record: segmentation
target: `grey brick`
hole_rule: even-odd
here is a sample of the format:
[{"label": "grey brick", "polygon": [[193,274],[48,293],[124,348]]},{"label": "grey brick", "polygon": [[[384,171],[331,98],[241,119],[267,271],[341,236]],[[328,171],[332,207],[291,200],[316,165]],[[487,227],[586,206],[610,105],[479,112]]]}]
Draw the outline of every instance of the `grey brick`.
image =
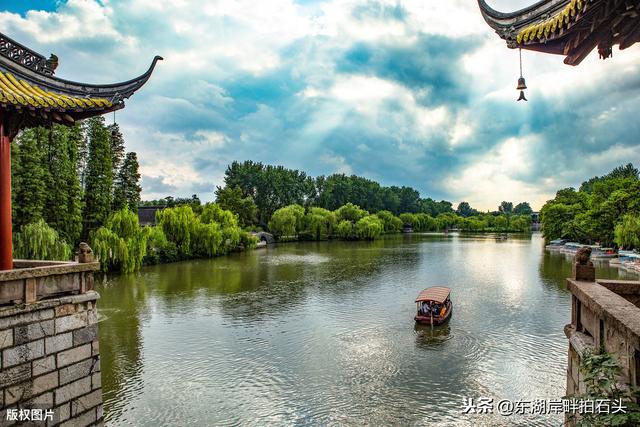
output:
[{"label": "grey brick", "polygon": [[60,427],[85,427],[94,424],[96,420],[96,411],[97,410],[93,409],[79,416],[80,417],[73,418],[61,424],[60,423]]},{"label": "grey brick", "polygon": [[7,406],[17,402],[22,402],[27,400],[34,396],[37,396],[46,391],[51,390],[58,386],[58,376],[57,372],[52,372],[17,385],[5,389],[6,400]]},{"label": "grey brick", "polygon": [[31,363],[27,363],[22,365],[16,366],[12,368],[4,369],[0,371],[0,389],[11,385],[20,383],[29,380],[31,377]]},{"label": "grey brick", "polygon": [[85,328],[73,331],[73,345],[75,346],[86,343],[94,341],[98,338],[98,326],[96,323]]},{"label": "grey brick", "polygon": [[87,314],[88,313],[84,312],[62,317],[60,317],[55,319],[55,329],[57,334],[68,331],[85,327],[87,324]]},{"label": "grey brick", "polygon": [[16,326],[14,330],[14,335],[15,345],[18,345],[37,340],[46,336],[52,335],[54,331],[54,324],[53,320],[48,320],[46,321],[38,322],[26,325]]},{"label": "grey brick", "polygon": [[55,315],[56,317],[60,317],[73,314],[77,311],[74,304],[65,304],[57,307],[55,307]]},{"label": "grey brick", "polygon": [[33,360],[44,356],[44,340],[40,340],[3,350],[3,370],[7,367]]},{"label": "grey brick", "polygon": [[34,408],[51,408],[53,405],[53,392],[47,392],[31,399],[20,405],[25,407]]},{"label": "grey brick", "polygon": [[100,368],[99,359],[95,358],[90,358],[92,359],[87,359],[75,364],[66,367],[59,370],[60,385],[63,385],[71,382],[81,378],[90,376],[93,372],[98,372]]},{"label": "grey brick", "polygon": [[91,344],[86,344],[79,347],[73,348],[69,350],[63,351],[57,354],[57,364],[58,368],[60,368],[77,362],[84,359],[91,357]]},{"label": "grey brick", "polygon": [[71,413],[74,417],[92,408],[96,407],[102,403],[102,399],[101,390],[97,390],[74,400],[71,404]]},{"label": "grey brick", "polygon": [[53,408],[53,420],[49,422],[51,426],[57,425],[61,422],[67,421],[70,417],[70,403],[66,403],[64,404]]},{"label": "grey brick", "polygon": [[33,376],[36,376],[55,370],[56,366],[55,361],[55,356],[51,355],[41,359],[34,360],[32,363]]},{"label": "grey brick", "polygon": [[88,311],[88,324],[94,324],[98,323],[98,319],[97,312],[95,309]]},{"label": "grey brick", "polygon": [[92,389],[97,389],[101,388],[101,372],[97,372],[97,373],[92,374]]},{"label": "grey brick", "polygon": [[18,325],[32,323],[50,319],[54,317],[54,309],[46,309],[44,310],[38,310],[17,315],[0,318],[0,330],[7,329]]},{"label": "grey brick", "polygon": [[13,330],[11,329],[6,329],[8,330],[4,330],[0,331],[0,350],[9,347],[13,346]]},{"label": "grey brick", "polygon": [[71,331],[67,333],[61,334],[46,338],[45,341],[45,348],[46,354],[50,354],[55,353],[71,348],[73,345],[73,336]]},{"label": "grey brick", "polygon": [[92,342],[92,355],[98,355],[99,353],[99,342],[100,341],[96,340]]},{"label": "grey brick", "polygon": [[65,402],[88,393],[91,391],[91,377],[87,377],[66,385],[59,388],[54,391],[55,395],[55,403],[58,404]]}]

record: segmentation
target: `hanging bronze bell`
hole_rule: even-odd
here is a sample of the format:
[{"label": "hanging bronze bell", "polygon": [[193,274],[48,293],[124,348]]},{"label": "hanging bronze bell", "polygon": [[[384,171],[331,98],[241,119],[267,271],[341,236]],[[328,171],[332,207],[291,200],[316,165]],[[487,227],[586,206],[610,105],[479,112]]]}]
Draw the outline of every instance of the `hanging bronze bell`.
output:
[{"label": "hanging bronze bell", "polygon": [[517,90],[520,90],[520,95],[517,101],[521,101],[522,100],[527,101],[526,96],[525,98],[524,90],[527,89],[527,88],[524,77],[520,77],[518,80]]},{"label": "hanging bronze bell", "polygon": [[522,90],[527,89],[527,88],[524,77],[520,77],[518,80],[518,84],[516,89],[518,90]]}]

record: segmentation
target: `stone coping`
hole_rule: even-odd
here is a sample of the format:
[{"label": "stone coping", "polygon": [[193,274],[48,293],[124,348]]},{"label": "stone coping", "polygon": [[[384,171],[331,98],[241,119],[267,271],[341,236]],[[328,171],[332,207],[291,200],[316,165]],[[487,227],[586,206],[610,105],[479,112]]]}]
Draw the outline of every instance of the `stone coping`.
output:
[{"label": "stone coping", "polygon": [[603,286],[613,292],[619,295],[640,295],[640,281],[620,280],[598,279],[597,283]]},{"label": "stone coping", "polygon": [[[609,326],[617,329],[624,333],[631,344],[636,348],[640,348],[640,309],[623,297],[612,291],[602,284],[595,282],[582,282],[567,278],[568,288],[576,298],[596,315],[604,320]],[[602,283],[612,284],[619,281],[609,281],[603,280]]]},{"label": "stone coping", "polygon": [[593,338],[583,333],[577,331],[573,325],[569,324],[564,326],[564,331],[565,335],[569,340],[576,351],[581,355],[594,351],[594,347]]},{"label": "stone coping", "polygon": [[100,297],[96,291],[91,290],[82,294],[65,296],[42,300],[36,302],[31,304],[23,304],[5,307],[0,307],[0,318],[19,315],[25,313],[54,307],[66,304],[77,304],[92,301],[97,301]]},{"label": "stone coping", "polygon": [[[0,271],[0,282],[19,280],[55,275],[84,272],[89,271],[97,271],[101,268],[99,262],[81,263],[76,262],[54,261],[15,260],[14,265],[19,268],[8,270]],[[25,268],[20,268],[20,266],[25,266]]]}]

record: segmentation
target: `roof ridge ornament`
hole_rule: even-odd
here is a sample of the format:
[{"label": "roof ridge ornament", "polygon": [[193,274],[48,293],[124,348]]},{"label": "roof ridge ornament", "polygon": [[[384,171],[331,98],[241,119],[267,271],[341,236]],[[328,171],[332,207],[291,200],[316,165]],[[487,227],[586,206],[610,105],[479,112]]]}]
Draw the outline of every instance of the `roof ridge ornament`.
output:
[{"label": "roof ridge ornament", "polygon": [[58,59],[56,55],[52,54],[48,60],[42,55],[28,48],[5,35],[0,32],[0,55],[5,57],[20,65],[30,69],[40,74],[47,76],[52,76],[58,65]]}]

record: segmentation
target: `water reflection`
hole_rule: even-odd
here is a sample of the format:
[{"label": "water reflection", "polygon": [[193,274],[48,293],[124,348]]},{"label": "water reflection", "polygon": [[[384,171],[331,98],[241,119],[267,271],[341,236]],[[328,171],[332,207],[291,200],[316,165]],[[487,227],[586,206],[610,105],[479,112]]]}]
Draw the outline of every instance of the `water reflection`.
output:
[{"label": "water reflection", "polygon": [[416,347],[426,349],[436,348],[442,345],[451,338],[451,329],[448,323],[444,325],[438,326],[423,325],[415,323],[414,330],[416,333]]},{"label": "water reflection", "polygon": [[[513,236],[497,242],[494,235],[399,235],[375,242],[331,242],[288,244],[212,260],[177,263],[146,268],[139,274],[109,277],[100,285],[101,347],[106,418],[109,425],[146,425],[383,424],[502,425],[505,419],[461,416],[460,407],[463,397],[489,396],[496,398],[529,399],[563,396],[565,383],[566,343],[562,330],[569,317],[569,296],[563,284],[571,269],[568,260],[544,254],[541,236]],[[415,297],[422,288],[440,284],[450,286],[455,309],[449,323],[439,327],[419,327],[414,325]],[[515,420],[522,425],[545,425],[562,419]],[[599,266],[598,275],[606,278],[618,272]]]}]

